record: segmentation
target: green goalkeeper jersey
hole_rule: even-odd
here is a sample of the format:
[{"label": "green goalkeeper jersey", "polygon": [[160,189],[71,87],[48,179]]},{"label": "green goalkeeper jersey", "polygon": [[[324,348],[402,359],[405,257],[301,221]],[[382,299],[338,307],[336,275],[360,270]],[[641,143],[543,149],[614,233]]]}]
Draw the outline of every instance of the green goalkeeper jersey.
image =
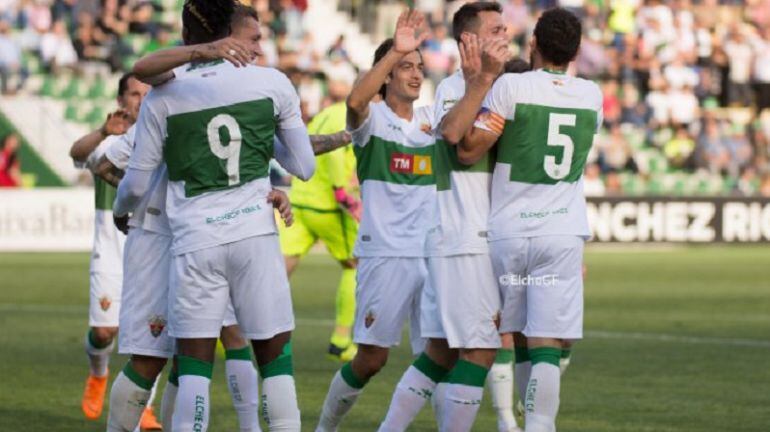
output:
[{"label": "green goalkeeper jersey", "polygon": [[[347,146],[316,157],[316,172],[310,180],[306,181],[294,178],[291,184],[290,199],[292,204],[297,207],[328,211],[340,208],[334,196],[334,188],[344,188],[349,193],[358,194],[358,189],[356,175],[356,160],[352,146]],[[308,133],[312,135],[324,135],[337,133],[345,130],[346,120],[346,107],[344,102],[340,102],[326,108],[316,115],[308,126]]]}]

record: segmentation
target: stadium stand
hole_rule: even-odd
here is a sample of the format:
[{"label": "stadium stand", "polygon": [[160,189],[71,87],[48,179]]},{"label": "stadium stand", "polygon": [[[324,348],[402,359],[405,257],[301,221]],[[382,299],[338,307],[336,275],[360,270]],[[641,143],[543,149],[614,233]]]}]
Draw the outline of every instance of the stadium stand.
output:
[{"label": "stadium stand", "polygon": [[[737,195],[770,197],[770,0],[731,1],[721,0],[506,0],[502,2],[514,52],[527,59],[528,39],[539,12],[556,4],[571,9],[583,19],[585,37],[574,73],[600,82],[605,95],[605,123],[586,168],[586,193],[593,196],[644,195],[691,196]],[[77,174],[66,157],[66,145],[88,129],[98,126],[113,107],[117,76],[143,54],[178,43],[180,0],[7,0],[0,2],[0,75],[2,82],[0,137],[10,132],[11,125],[24,136],[22,164],[26,186],[87,182],[87,177]],[[297,86],[308,120],[325,105],[325,74],[353,74],[370,63],[374,44],[393,30],[387,27],[404,4],[394,0],[255,0],[250,3],[259,11],[267,37],[263,45],[266,54],[261,63],[283,69]],[[414,6],[429,14],[432,37],[423,46],[428,83],[422,102],[430,102],[433,86],[458,67],[458,54],[447,23],[463,1],[416,0]]]}]

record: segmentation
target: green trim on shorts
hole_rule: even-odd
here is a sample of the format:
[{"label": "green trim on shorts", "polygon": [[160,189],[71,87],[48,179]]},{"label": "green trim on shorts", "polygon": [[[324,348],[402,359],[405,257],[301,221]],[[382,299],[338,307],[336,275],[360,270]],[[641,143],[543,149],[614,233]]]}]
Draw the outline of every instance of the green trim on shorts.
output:
[{"label": "green trim on shorts", "polygon": [[540,363],[547,363],[559,367],[561,355],[562,350],[560,348],[548,347],[539,347],[535,348],[529,349],[529,355],[531,359],[533,366]]},{"label": "green trim on shorts", "polygon": [[286,375],[293,376],[292,344],[290,341],[285,344],[281,354],[274,360],[264,365],[259,365],[260,376],[264,379],[281,375]]},{"label": "green trim on shorts", "polygon": [[225,350],[225,360],[238,360],[251,361],[251,349],[249,345],[243,347],[238,349],[233,349]]},{"label": "green trim on shorts", "polygon": [[177,357],[178,371],[178,375],[181,376],[189,375],[200,376],[211,380],[213,369],[213,363],[211,363],[191,357],[180,355]]},{"label": "green trim on shorts", "polygon": [[357,389],[361,389],[368,383],[368,379],[364,380],[359,379],[355,374],[352,369],[351,362],[347,362],[340,370],[341,376],[346,383],[351,387]]},{"label": "green trim on shorts", "polygon": [[131,381],[139,387],[147,391],[151,391],[155,381],[142,377],[133,367],[131,361],[128,361],[122,371],[125,376]]},{"label": "green trim on shorts", "polygon": [[531,361],[528,348],[524,347],[516,347],[514,348],[515,356],[515,363],[518,364],[527,362]]},{"label": "green trim on shorts", "polygon": [[455,366],[449,374],[448,382],[451,384],[457,384],[483,388],[485,384],[486,379],[489,369],[479,365],[463,360],[458,360]]},{"label": "green trim on shorts", "polygon": [[514,355],[513,349],[501,348],[497,350],[496,356],[494,362],[496,364],[507,364],[512,362]]},{"label": "green trim on shorts", "polygon": [[436,383],[440,382],[450,371],[435,362],[423,352],[413,363],[412,366]]}]

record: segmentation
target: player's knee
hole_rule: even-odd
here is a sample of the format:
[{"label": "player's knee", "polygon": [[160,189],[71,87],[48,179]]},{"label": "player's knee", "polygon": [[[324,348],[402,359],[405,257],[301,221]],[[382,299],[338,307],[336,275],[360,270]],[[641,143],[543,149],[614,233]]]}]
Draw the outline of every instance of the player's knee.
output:
[{"label": "player's knee", "polygon": [[111,343],[117,334],[118,329],[115,327],[95,327],[91,329],[91,330],[94,341],[100,345],[106,345]]},{"label": "player's knee", "polygon": [[220,333],[220,339],[225,349],[239,349],[244,347],[248,345],[248,341],[243,337],[241,332],[239,326],[235,325],[233,326],[223,327]]},{"label": "player's knee", "polygon": [[354,369],[363,378],[367,379],[372,377],[379,373],[384,368],[387,363],[388,357],[388,353],[387,349],[376,347],[361,348],[359,345],[359,351],[354,360]]},{"label": "player's knee", "polygon": [[464,360],[489,369],[494,362],[496,355],[497,350],[491,349],[468,349],[466,350],[461,350],[460,357]]},{"label": "player's knee", "polygon": [[160,373],[167,363],[167,359],[163,358],[145,356],[135,355],[131,355],[131,364],[133,369],[143,377],[149,379],[154,380]]}]

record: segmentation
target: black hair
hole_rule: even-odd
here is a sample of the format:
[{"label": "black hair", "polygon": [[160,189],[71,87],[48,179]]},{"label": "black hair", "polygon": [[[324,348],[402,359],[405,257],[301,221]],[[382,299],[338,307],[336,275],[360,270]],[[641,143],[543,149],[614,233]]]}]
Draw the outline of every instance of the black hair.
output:
[{"label": "black hair", "polygon": [[182,15],[183,29],[184,39],[186,44],[196,44],[212,42],[223,38],[230,34],[230,26],[232,17],[237,5],[234,0],[186,0],[184,4]]},{"label": "black hair", "polygon": [[[391,49],[393,47],[394,41],[392,38],[388,38],[380,44],[376,50],[374,55],[373,66],[385,57],[385,56]],[[380,96],[385,100],[386,92],[386,84],[383,84],[379,91]]]},{"label": "black hair", "polygon": [[534,32],[536,39],[537,48],[544,60],[558,66],[565,66],[576,57],[581,43],[582,31],[581,23],[573,13],[563,8],[553,8],[544,12],[537,22]]},{"label": "black hair", "polygon": [[531,70],[531,65],[526,61],[520,58],[513,58],[505,63],[504,68],[504,73],[521,73],[526,72]]},{"label": "black hair", "polygon": [[128,83],[131,78],[136,78],[136,76],[133,72],[130,72],[126,73],[120,78],[118,86],[118,96],[122,97],[128,89]]},{"label": "black hair", "polygon": [[259,17],[257,11],[253,7],[238,3],[235,8],[231,21],[232,22],[231,26],[239,25],[245,20],[249,19],[253,19],[259,22]]},{"label": "black hair", "polygon": [[500,4],[496,2],[486,1],[480,1],[465,4],[453,15],[452,28],[453,37],[458,43],[461,42],[461,36],[463,32],[467,32],[473,29],[479,25],[479,14],[482,12],[493,12],[502,13],[502,8]]}]

